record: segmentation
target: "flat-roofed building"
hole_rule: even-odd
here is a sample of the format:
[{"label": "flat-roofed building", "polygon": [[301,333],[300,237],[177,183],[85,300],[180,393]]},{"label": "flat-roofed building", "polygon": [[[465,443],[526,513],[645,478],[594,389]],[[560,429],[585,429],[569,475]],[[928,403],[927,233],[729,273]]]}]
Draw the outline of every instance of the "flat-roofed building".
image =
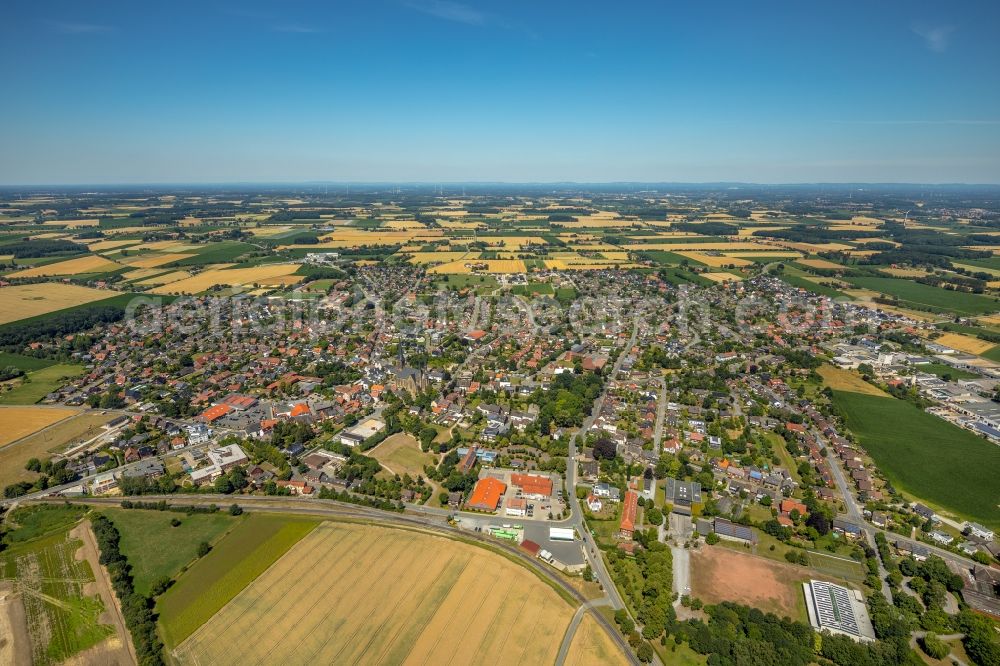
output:
[{"label": "flat-roofed building", "polygon": [[848,636],[858,641],[874,641],[875,635],[863,598],[859,592],[824,581],[812,580],[803,584],[810,622],[815,629]]}]

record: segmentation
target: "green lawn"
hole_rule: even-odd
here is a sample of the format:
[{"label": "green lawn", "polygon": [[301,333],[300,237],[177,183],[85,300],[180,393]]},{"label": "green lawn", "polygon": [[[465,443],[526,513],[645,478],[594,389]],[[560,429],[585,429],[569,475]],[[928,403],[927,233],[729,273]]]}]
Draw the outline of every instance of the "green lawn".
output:
[{"label": "green lawn", "polygon": [[959,369],[954,368],[942,363],[932,363],[928,364],[921,364],[914,367],[921,372],[930,373],[942,377],[948,375],[954,380],[975,378],[979,376],[974,373]]},{"label": "green lawn", "polygon": [[511,288],[511,293],[517,295],[525,296],[544,295],[553,295],[554,291],[551,283],[539,282],[537,283],[530,283],[526,285],[516,285]]},{"label": "green lawn", "polygon": [[12,544],[24,542],[52,533],[65,530],[80,520],[87,512],[88,508],[82,505],[33,505],[16,509],[7,519],[12,524],[16,524],[17,528],[7,534],[5,540]]},{"label": "green lawn", "polygon": [[[197,557],[197,547],[202,542],[214,543],[224,534],[241,523],[245,517],[232,517],[226,512],[187,515],[172,511],[109,509],[104,512],[121,533],[120,549],[131,565],[136,592],[149,596],[152,585],[163,576],[172,578]],[[169,523],[175,518],[181,521],[181,525],[174,527]]]},{"label": "green lawn", "polygon": [[57,364],[28,373],[18,386],[9,391],[0,394],[0,404],[25,405],[35,404],[42,399],[49,393],[61,387],[68,378],[76,377],[85,371],[84,366],[65,364]]},{"label": "green lawn", "polygon": [[902,305],[909,304],[968,315],[977,315],[1000,310],[1000,304],[992,298],[975,294],[948,290],[901,278],[871,277],[852,277],[846,279],[856,286],[898,298]]},{"label": "green lawn", "polygon": [[251,514],[217,544],[209,554],[195,562],[159,600],[157,606],[163,639],[168,646],[174,647],[190,635],[316,526],[318,520],[267,514]]},{"label": "green lawn", "polygon": [[850,392],[834,391],[834,404],[846,417],[846,424],[859,438],[860,442],[897,489],[988,526],[1000,529],[1000,509],[997,505],[997,490],[1000,477],[1000,448],[969,432],[929,414],[902,400]]}]

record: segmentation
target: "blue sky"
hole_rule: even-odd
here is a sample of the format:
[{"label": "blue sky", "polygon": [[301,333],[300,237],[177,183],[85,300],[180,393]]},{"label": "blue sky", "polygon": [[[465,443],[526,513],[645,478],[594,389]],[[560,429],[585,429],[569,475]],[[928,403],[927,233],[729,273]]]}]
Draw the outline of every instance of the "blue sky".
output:
[{"label": "blue sky", "polygon": [[12,0],[0,20],[0,180],[1,184],[300,181],[543,181],[1000,182],[1000,2],[841,1],[659,2],[376,0],[357,2],[177,2]]}]

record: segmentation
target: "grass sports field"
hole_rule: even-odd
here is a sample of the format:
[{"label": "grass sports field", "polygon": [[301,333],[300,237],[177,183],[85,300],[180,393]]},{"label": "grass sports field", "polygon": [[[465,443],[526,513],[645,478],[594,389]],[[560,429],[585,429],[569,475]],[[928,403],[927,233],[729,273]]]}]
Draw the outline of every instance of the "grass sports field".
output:
[{"label": "grass sports field", "polygon": [[[232,517],[226,511],[210,514],[198,513],[187,515],[172,511],[109,509],[103,512],[115,525],[121,533],[120,547],[130,564],[136,591],[147,596],[153,584],[163,576],[172,578],[197,557],[197,547],[202,542],[214,543],[223,535],[240,524],[246,517]],[[176,518],[182,523],[178,526],[172,526],[170,521]]]},{"label": "grass sports field", "polygon": [[574,610],[556,592],[525,567],[482,548],[422,532],[356,524],[324,522],[174,651],[179,663],[243,664],[249,661],[370,664],[381,663],[552,663]]},{"label": "grass sports field", "polygon": [[117,292],[61,283],[39,283],[4,287],[0,292],[0,324],[3,324],[53,312],[66,308],[109,298],[115,296]]},{"label": "grass sports field", "polygon": [[834,390],[834,404],[846,417],[846,424],[859,438],[860,442],[897,489],[949,511],[995,528],[1000,528],[1000,510],[998,506],[997,481],[1000,477],[1000,448],[969,432],[925,412],[902,400]]},{"label": "grass sports field", "polygon": [[158,601],[157,610],[163,638],[168,646],[176,646],[206,622],[317,525],[318,521],[277,515],[251,514],[217,544],[209,554],[195,562]]}]

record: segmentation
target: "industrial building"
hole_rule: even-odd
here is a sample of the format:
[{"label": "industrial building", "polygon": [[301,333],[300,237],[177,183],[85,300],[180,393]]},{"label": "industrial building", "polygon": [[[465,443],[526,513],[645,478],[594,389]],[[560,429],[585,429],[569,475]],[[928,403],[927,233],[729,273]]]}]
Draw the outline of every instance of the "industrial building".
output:
[{"label": "industrial building", "polygon": [[847,636],[859,641],[874,641],[875,635],[863,598],[860,593],[825,581],[812,580],[803,584],[810,622],[817,631],[827,631]]}]

